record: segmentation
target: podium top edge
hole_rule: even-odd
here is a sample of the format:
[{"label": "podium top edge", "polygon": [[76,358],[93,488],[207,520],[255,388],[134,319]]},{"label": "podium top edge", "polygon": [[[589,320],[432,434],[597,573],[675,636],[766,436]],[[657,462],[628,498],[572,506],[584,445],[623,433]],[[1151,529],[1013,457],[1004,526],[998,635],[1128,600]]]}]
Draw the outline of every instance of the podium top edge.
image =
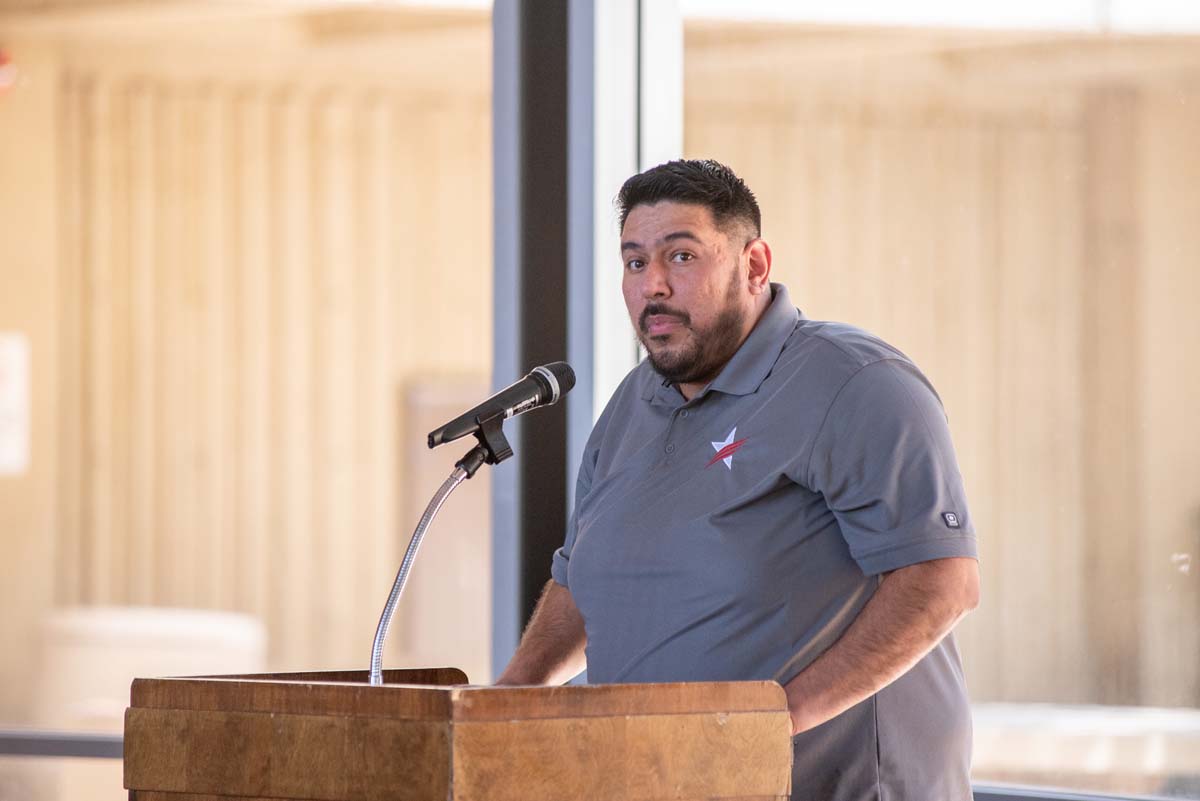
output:
[{"label": "podium top edge", "polygon": [[[270,673],[258,673],[172,677],[182,679],[261,681],[313,683],[368,684],[369,670],[325,670]],[[426,685],[435,686],[464,685],[470,683],[467,676],[461,669],[450,667],[431,668],[408,668],[383,670],[384,684]]]},{"label": "podium top edge", "polygon": [[736,682],[711,682],[569,685],[550,687],[513,686],[503,687],[461,688],[454,693],[453,716],[455,721],[483,721],[528,718],[659,715],[711,713],[787,712],[787,702],[783,687],[773,681],[740,681]]},{"label": "podium top edge", "polygon": [[131,707],[227,711],[380,716],[418,720],[439,720],[461,722],[541,718],[712,713],[787,712],[784,689],[775,681],[703,682],[647,684],[568,685],[552,687],[528,686],[435,685],[391,682],[380,686],[347,680],[335,681],[293,678],[287,674],[250,674],[235,676],[204,676],[135,679],[131,690]]}]

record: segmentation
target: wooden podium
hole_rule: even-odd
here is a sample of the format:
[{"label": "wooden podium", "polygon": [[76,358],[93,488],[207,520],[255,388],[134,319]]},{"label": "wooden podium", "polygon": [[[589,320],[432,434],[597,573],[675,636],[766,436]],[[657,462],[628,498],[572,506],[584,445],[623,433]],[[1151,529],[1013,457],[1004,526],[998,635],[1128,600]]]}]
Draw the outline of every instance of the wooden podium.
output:
[{"label": "wooden podium", "polygon": [[774,682],[705,683],[502,688],[466,686],[466,676],[456,669],[385,670],[383,686],[368,686],[366,671],[279,674],[134,680],[125,721],[125,782],[131,801],[264,801],[271,798],[328,801],[628,801],[787,800],[790,788],[791,753],[790,726],[783,689]]}]

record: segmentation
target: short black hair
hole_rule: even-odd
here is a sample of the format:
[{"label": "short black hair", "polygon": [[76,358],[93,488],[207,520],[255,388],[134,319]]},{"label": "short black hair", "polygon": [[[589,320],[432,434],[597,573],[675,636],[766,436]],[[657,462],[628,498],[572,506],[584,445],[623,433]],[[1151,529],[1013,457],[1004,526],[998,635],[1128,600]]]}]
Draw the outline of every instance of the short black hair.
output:
[{"label": "short black hair", "polygon": [[761,214],[756,198],[745,182],[727,166],[711,159],[696,160],[672,160],[630,177],[621,187],[616,200],[622,230],[630,212],[639,205],[651,205],[664,201],[699,205],[709,209],[718,228],[724,228],[731,222],[743,222],[751,226],[755,237],[761,236]]}]

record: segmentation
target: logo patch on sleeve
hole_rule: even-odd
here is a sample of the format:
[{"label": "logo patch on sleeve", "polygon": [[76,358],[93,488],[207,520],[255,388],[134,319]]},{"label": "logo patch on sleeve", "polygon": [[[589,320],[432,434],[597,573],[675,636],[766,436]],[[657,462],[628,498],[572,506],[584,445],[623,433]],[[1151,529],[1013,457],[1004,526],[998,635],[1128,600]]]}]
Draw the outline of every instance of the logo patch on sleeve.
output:
[{"label": "logo patch on sleeve", "polygon": [[950,528],[954,528],[956,529],[961,527],[959,517],[954,512],[944,512],[942,515],[946,525]]}]

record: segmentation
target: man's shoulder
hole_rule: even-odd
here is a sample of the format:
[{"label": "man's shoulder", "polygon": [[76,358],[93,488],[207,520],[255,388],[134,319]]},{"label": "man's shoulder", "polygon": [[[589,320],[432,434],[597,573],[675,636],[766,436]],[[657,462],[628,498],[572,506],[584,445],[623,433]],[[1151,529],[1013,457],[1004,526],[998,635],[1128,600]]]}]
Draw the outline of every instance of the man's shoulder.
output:
[{"label": "man's shoulder", "polygon": [[850,375],[871,364],[885,360],[898,360],[912,365],[911,360],[901,350],[872,332],[849,323],[801,318],[781,354],[781,366],[819,370],[831,375]]},{"label": "man's shoulder", "polygon": [[830,404],[838,397],[847,398],[846,387],[857,387],[854,397],[877,398],[882,387],[899,381],[913,394],[921,394],[925,391],[940,405],[941,399],[928,377],[903,351],[880,337],[858,326],[840,322],[804,319],[799,322],[776,367],[780,379],[802,391],[809,398],[825,398]]},{"label": "man's shoulder", "polygon": [[877,335],[861,327],[843,322],[805,319],[799,322],[789,344],[813,349],[829,360],[844,362],[853,367],[861,367],[885,359],[896,359],[910,361],[902,351]]}]

